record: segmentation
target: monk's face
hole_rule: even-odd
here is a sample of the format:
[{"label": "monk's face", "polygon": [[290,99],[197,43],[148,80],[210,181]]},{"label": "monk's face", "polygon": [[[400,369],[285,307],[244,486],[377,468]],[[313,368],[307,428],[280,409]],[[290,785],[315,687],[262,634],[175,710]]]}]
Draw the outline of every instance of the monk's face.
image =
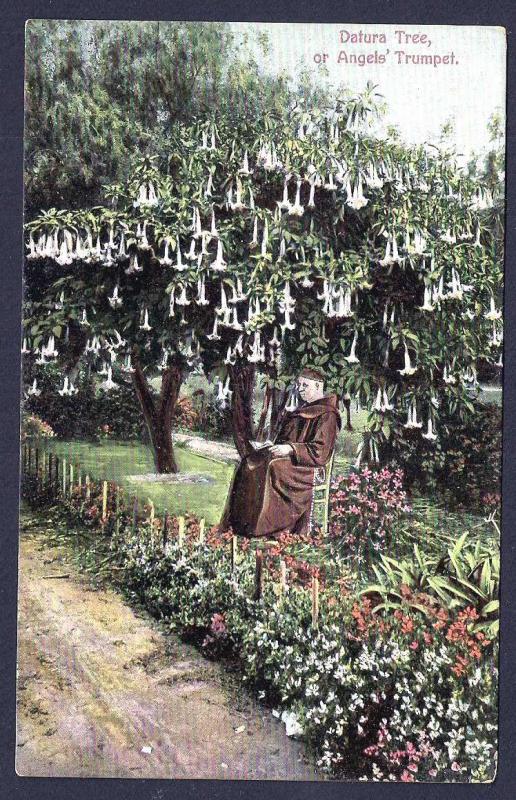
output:
[{"label": "monk's face", "polygon": [[297,379],[297,386],[300,397],[303,401],[308,403],[320,399],[323,395],[324,386],[322,381],[319,381],[302,376]]}]

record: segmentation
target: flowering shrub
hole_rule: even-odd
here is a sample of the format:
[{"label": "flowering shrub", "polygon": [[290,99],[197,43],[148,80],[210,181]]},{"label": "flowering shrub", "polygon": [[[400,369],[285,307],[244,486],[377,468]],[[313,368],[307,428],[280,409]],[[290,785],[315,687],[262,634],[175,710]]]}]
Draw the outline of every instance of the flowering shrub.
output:
[{"label": "flowering shrub", "polygon": [[[204,541],[200,541],[198,521],[188,517],[184,538],[179,543],[177,521],[173,521],[166,542],[159,521],[140,523],[135,531],[125,516],[118,527],[112,526],[109,546],[124,576],[123,587],[130,597],[139,600],[158,618],[200,644],[211,656],[226,654],[238,661],[244,681],[249,682],[284,721],[288,735],[301,735],[316,755],[318,768],[334,777],[389,781],[488,781],[494,778],[496,758],[497,704],[496,639],[477,629],[478,616],[475,608],[447,609],[429,600],[424,613],[412,606],[405,589],[406,604],[393,612],[374,613],[370,599],[358,600],[335,584],[327,583],[320,595],[319,627],[312,626],[312,599],[302,580],[280,594],[275,573],[267,573],[261,600],[253,600],[254,558],[249,546],[239,549],[234,568],[228,556],[231,533],[221,535],[215,528],[208,532]],[[83,498],[71,496],[66,501],[68,511],[83,519],[90,511]],[[96,487],[90,504],[98,519],[100,500]]]},{"label": "flowering shrub", "polygon": [[35,414],[23,415],[22,422],[21,441],[23,442],[28,438],[51,438],[55,437],[55,433],[50,425],[38,416]]},{"label": "flowering shrub", "polygon": [[359,557],[367,554],[370,548],[376,551],[382,550],[389,538],[394,524],[402,515],[410,510],[403,487],[403,472],[399,469],[392,470],[387,468],[372,471],[368,466],[344,476],[339,476],[334,480],[331,498],[331,536],[341,541],[348,549],[358,553]]}]

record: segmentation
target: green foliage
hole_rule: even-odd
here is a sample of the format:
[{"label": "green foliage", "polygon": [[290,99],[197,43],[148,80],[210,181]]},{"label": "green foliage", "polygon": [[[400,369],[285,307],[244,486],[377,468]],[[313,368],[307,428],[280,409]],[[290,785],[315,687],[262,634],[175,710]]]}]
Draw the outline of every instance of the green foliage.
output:
[{"label": "green foliage", "polygon": [[378,564],[372,566],[378,581],[365,587],[359,594],[372,598],[380,596],[381,601],[375,605],[374,612],[382,609],[411,608],[427,614],[438,603],[448,609],[459,610],[474,608],[478,615],[474,630],[484,630],[494,637],[498,632],[500,560],[499,554],[485,549],[480,542],[470,543],[470,535],[466,531],[448,550],[445,556],[438,558],[428,556],[415,544],[413,558],[398,560],[382,555]]},{"label": "green foliage", "polygon": [[497,405],[476,403],[472,411],[466,409],[462,418],[456,413],[441,413],[441,423],[439,440],[431,445],[416,435],[393,437],[391,453],[403,467],[407,484],[426,492],[438,492],[451,506],[470,507],[480,510],[498,505],[501,489],[502,409]]}]

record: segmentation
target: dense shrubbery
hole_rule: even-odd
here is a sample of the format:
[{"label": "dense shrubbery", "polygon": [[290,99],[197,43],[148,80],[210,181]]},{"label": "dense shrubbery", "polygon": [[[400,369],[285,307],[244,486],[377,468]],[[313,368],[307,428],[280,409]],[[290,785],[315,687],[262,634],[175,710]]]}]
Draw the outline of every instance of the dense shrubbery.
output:
[{"label": "dense shrubbery", "polygon": [[401,437],[395,443],[395,458],[404,469],[407,484],[425,492],[438,492],[453,506],[483,508],[486,498],[501,495],[502,408],[492,404],[477,404],[474,411],[469,413],[464,421],[457,415],[440,416],[440,433],[437,441],[429,444],[418,435]]},{"label": "dense shrubbery", "polygon": [[[165,542],[161,519],[147,517],[133,532],[129,513],[122,514],[117,526],[113,513],[113,486],[109,490],[107,518],[101,520],[101,491],[93,485],[89,503],[78,490],[61,500],[70,519],[103,528],[111,535],[104,539],[116,562],[118,576],[123,573],[123,589],[166,623],[193,639],[212,656],[227,655],[237,662],[245,681],[253,684],[261,697],[273,706],[291,734],[301,734],[315,753],[319,768],[336,777],[410,781],[489,781],[494,777],[496,759],[497,705],[496,636],[493,630],[479,628],[480,616],[466,595],[460,604],[447,604],[439,595],[431,601],[402,586],[395,607],[374,612],[372,598],[359,599],[336,580],[321,583],[319,626],[312,626],[311,590],[291,572],[288,591],[279,593],[277,568],[267,572],[262,599],[253,600],[255,559],[247,541],[240,547],[234,571],[228,554],[228,537],[212,529],[201,544],[198,521],[189,516],[182,544],[177,540],[178,522],[172,519]],[[405,572],[417,574],[418,565],[405,563]],[[469,563],[464,550],[459,557]],[[34,482],[25,485],[34,492]]]},{"label": "dense shrubbery", "polygon": [[35,414],[22,414],[21,437],[22,444],[27,439],[51,438],[55,437],[55,433],[50,425]]},{"label": "dense shrubbery", "polygon": [[333,481],[331,499],[331,535],[343,544],[347,551],[355,553],[361,560],[368,557],[371,550],[382,551],[391,537],[393,526],[410,508],[406,500],[406,494],[403,488],[403,474],[401,470],[373,469],[364,467],[345,476],[339,476]]}]

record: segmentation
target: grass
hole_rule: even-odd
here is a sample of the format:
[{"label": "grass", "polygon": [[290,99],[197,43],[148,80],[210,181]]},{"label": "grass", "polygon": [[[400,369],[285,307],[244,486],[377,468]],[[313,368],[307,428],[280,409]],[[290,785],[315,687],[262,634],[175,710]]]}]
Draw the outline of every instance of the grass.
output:
[{"label": "grass", "polygon": [[206,519],[207,524],[216,524],[219,520],[223,509],[234,467],[230,464],[223,464],[176,446],[176,456],[181,472],[206,475],[214,483],[198,484],[161,484],[131,481],[128,476],[155,472],[151,448],[138,442],[102,442],[97,444],[88,442],[48,441],[47,447],[58,455],[79,464],[83,473],[97,479],[114,481],[125,487],[131,495],[137,495],[143,502],[152,501],[158,514],[167,510],[173,515],[180,515],[189,512]]}]

